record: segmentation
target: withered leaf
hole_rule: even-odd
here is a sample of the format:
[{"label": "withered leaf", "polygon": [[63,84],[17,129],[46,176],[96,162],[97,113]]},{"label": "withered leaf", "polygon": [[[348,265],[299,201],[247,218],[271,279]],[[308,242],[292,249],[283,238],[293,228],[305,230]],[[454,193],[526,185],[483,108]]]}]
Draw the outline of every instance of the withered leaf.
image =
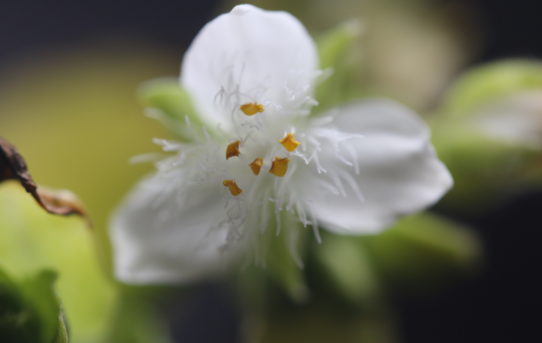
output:
[{"label": "withered leaf", "polygon": [[81,203],[73,193],[66,191],[52,191],[38,186],[31,177],[24,159],[17,151],[15,147],[6,140],[0,137],[0,182],[8,180],[17,180],[45,211],[52,214],[68,216],[69,215],[77,215],[83,217],[90,226],[90,220],[85,211]]}]

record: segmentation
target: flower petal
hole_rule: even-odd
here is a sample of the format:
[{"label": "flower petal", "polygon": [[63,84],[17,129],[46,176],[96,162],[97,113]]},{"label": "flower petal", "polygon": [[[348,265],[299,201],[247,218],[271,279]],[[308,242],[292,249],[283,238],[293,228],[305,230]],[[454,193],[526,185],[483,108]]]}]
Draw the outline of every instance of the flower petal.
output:
[{"label": "flower petal", "polygon": [[337,158],[337,151],[328,147],[323,150],[319,161],[330,168],[340,166],[343,180],[352,181],[338,193],[322,192],[322,187],[318,185],[318,178],[322,179],[322,175],[314,171],[312,177],[308,176],[303,193],[309,210],[324,227],[337,233],[365,233],[376,232],[390,226],[397,217],[418,211],[436,202],[452,186],[452,179],[446,167],[439,161],[429,140],[429,132],[424,123],[413,113],[399,104],[387,101],[356,102],[339,110],[336,115],[334,123],[342,134],[361,134],[341,142],[338,148],[348,152],[359,165],[358,174],[353,167],[349,167]]},{"label": "flower petal", "polygon": [[111,235],[114,248],[115,272],[118,279],[125,282],[140,284],[188,282],[206,275],[218,274],[233,261],[237,251],[230,246],[226,249],[222,249],[227,242],[228,226],[219,224],[226,216],[223,200],[219,195],[220,189],[198,184],[191,184],[178,175],[174,178],[162,172],[142,181],[128,196],[113,218]]},{"label": "flower petal", "polygon": [[225,131],[231,127],[231,114],[243,104],[252,102],[262,104],[266,107],[271,106],[284,106],[288,102],[304,101],[306,97],[311,95],[313,81],[318,63],[316,49],[312,40],[300,22],[288,13],[284,12],[265,11],[251,5],[238,5],[229,13],[221,15],[206,25],[199,33],[186,53],[184,58],[181,75],[181,84],[192,94],[195,104],[208,123],[219,124]]}]

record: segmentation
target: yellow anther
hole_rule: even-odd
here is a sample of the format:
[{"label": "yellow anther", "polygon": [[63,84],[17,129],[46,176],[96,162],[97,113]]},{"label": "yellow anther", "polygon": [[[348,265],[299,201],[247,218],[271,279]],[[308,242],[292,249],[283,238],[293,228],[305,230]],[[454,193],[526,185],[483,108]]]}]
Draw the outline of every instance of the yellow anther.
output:
[{"label": "yellow anther", "polygon": [[259,175],[261,169],[263,164],[263,159],[261,158],[256,158],[253,162],[249,164],[250,167],[252,171],[255,175]]},{"label": "yellow anther", "polygon": [[284,147],[284,148],[290,152],[294,151],[301,143],[300,142],[296,140],[295,135],[292,133],[288,133],[284,138],[279,141]]},{"label": "yellow anther", "polygon": [[248,103],[241,105],[240,108],[243,113],[248,116],[251,116],[264,111],[264,107],[262,104],[254,103]]},{"label": "yellow anther", "polygon": [[234,142],[229,144],[227,147],[226,152],[226,159],[228,159],[232,157],[239,156],[240,152],[239,149],[240,145],[240,141],[238,140]]},{"label": "yellow anther", "polygon": [[275,157],[272,162],[271,168],[270,168],[269,172],[277,176],[281,177],[285,175],[288,169],[289,158],[285,158]]},{"label": "yellow anther", "polygon": [[223,185],[229,189],[230,193],[234,196],[236,196],[242,193],[242,189],[238,186],[234,180],[228,179],[223,181]]}]

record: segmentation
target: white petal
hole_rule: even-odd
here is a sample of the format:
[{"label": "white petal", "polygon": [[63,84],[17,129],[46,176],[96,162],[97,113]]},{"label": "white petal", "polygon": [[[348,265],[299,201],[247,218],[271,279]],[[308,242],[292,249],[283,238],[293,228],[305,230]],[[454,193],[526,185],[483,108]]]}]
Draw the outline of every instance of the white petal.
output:
[{"label": "white petal", "polygon": [[115,259],[115,272],[118,279],[124,282],[142,284],[187,282],[223,271],[234,259],[236,250],[229,246],[227,250],[220,249],[227,243],[228,227],[219,223],[226,217],[223,199],[219,196],[220,188],[186,183],[181,176],[174,178],[160,173],[142,181],[128,196],[113,218],[111,225],[111,233]]},{"label": "white petal", "polygon": [[184,58],[181,75],[181,83],[191,94],[199,111],[211,123],[218,124],[226,130],[231,127],[231,115],[233,110],[238,109],[239,105],[248,102],[255,102],[272,106],[283,106],[287,101],[295,102],[311,94],[313,81],[318,62],[316,50],[313,42],[303,26],[297,19],[285,12],[265,11],[250,5],[238,5],[229,13],[221,15],[206,25],[199,33],[186,53]]},{"label": "white petal", "polygon": [[[428,130],[424,123],[412,112],[396,103],[383,101],[373,101],[352,104],[338,111],[334,123],[342,136],[346,134],[361,134],[362,136],[349,139],[339,145],[339,152],[344,151],[346,157],[350,148],[352,159],[359,164],[359,174],[354,173],[354,168],[349,167],[337,158],[337,151],[328,147],[324,149],[320,157],[322,165],[331,173],[334,168],[340,170],[335,173],[344,179],[343,195],[323,191],[319,180],[324,180],[331,175],[318,174],[314,171],[308,177],[303,190],[307,206],[322,226],[332,231],[340,233],[366,233],[377,232],[391,225],[399,216],[418,211],[436,202],[452,186],[452,179],[447,169],[438,159],[430,143]],[[356,189],[361,191],[363,199],[357,194]]]}]

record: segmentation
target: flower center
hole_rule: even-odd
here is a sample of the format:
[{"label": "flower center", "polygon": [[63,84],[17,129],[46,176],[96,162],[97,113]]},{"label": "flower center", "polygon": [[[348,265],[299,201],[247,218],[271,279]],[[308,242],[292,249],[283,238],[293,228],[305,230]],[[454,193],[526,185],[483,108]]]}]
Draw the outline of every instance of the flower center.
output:
[{"label": "flower center", "polygon": [[[273,139],[283,147],[281,149],[277,143],[277,147],[273,146],[267,146],[263,149],[250,149],[250,144],[257,144],[247,139],[238,139],[227,145],[225,152],[225,156],[226,160],[235,157],[253,161],[245,166],[251,171],[253,175],[258,176],[265,165],[269,165],[268,173],[277,177],[281,177],[285,176],[288,170],[290,160],[288,156],[290,152],[294,152],[301,143],[296,138],[293,132],[288,132],[280,139],[275,138]],[[254,102],[242,104],[238,109],[249,118],[265,111],[264,105]],[[223,185],[229,189],[231,195],[236,196],[240,195],[243,191],[234,178],[223,180]],[[259,128],[258,123],[248,123],[247,127]],[[268,150],[274,153],[269,156],[264,152]],[[286,156],[280,152],[284,148]],[[250,133],[246,136],[250,137]]]}]

